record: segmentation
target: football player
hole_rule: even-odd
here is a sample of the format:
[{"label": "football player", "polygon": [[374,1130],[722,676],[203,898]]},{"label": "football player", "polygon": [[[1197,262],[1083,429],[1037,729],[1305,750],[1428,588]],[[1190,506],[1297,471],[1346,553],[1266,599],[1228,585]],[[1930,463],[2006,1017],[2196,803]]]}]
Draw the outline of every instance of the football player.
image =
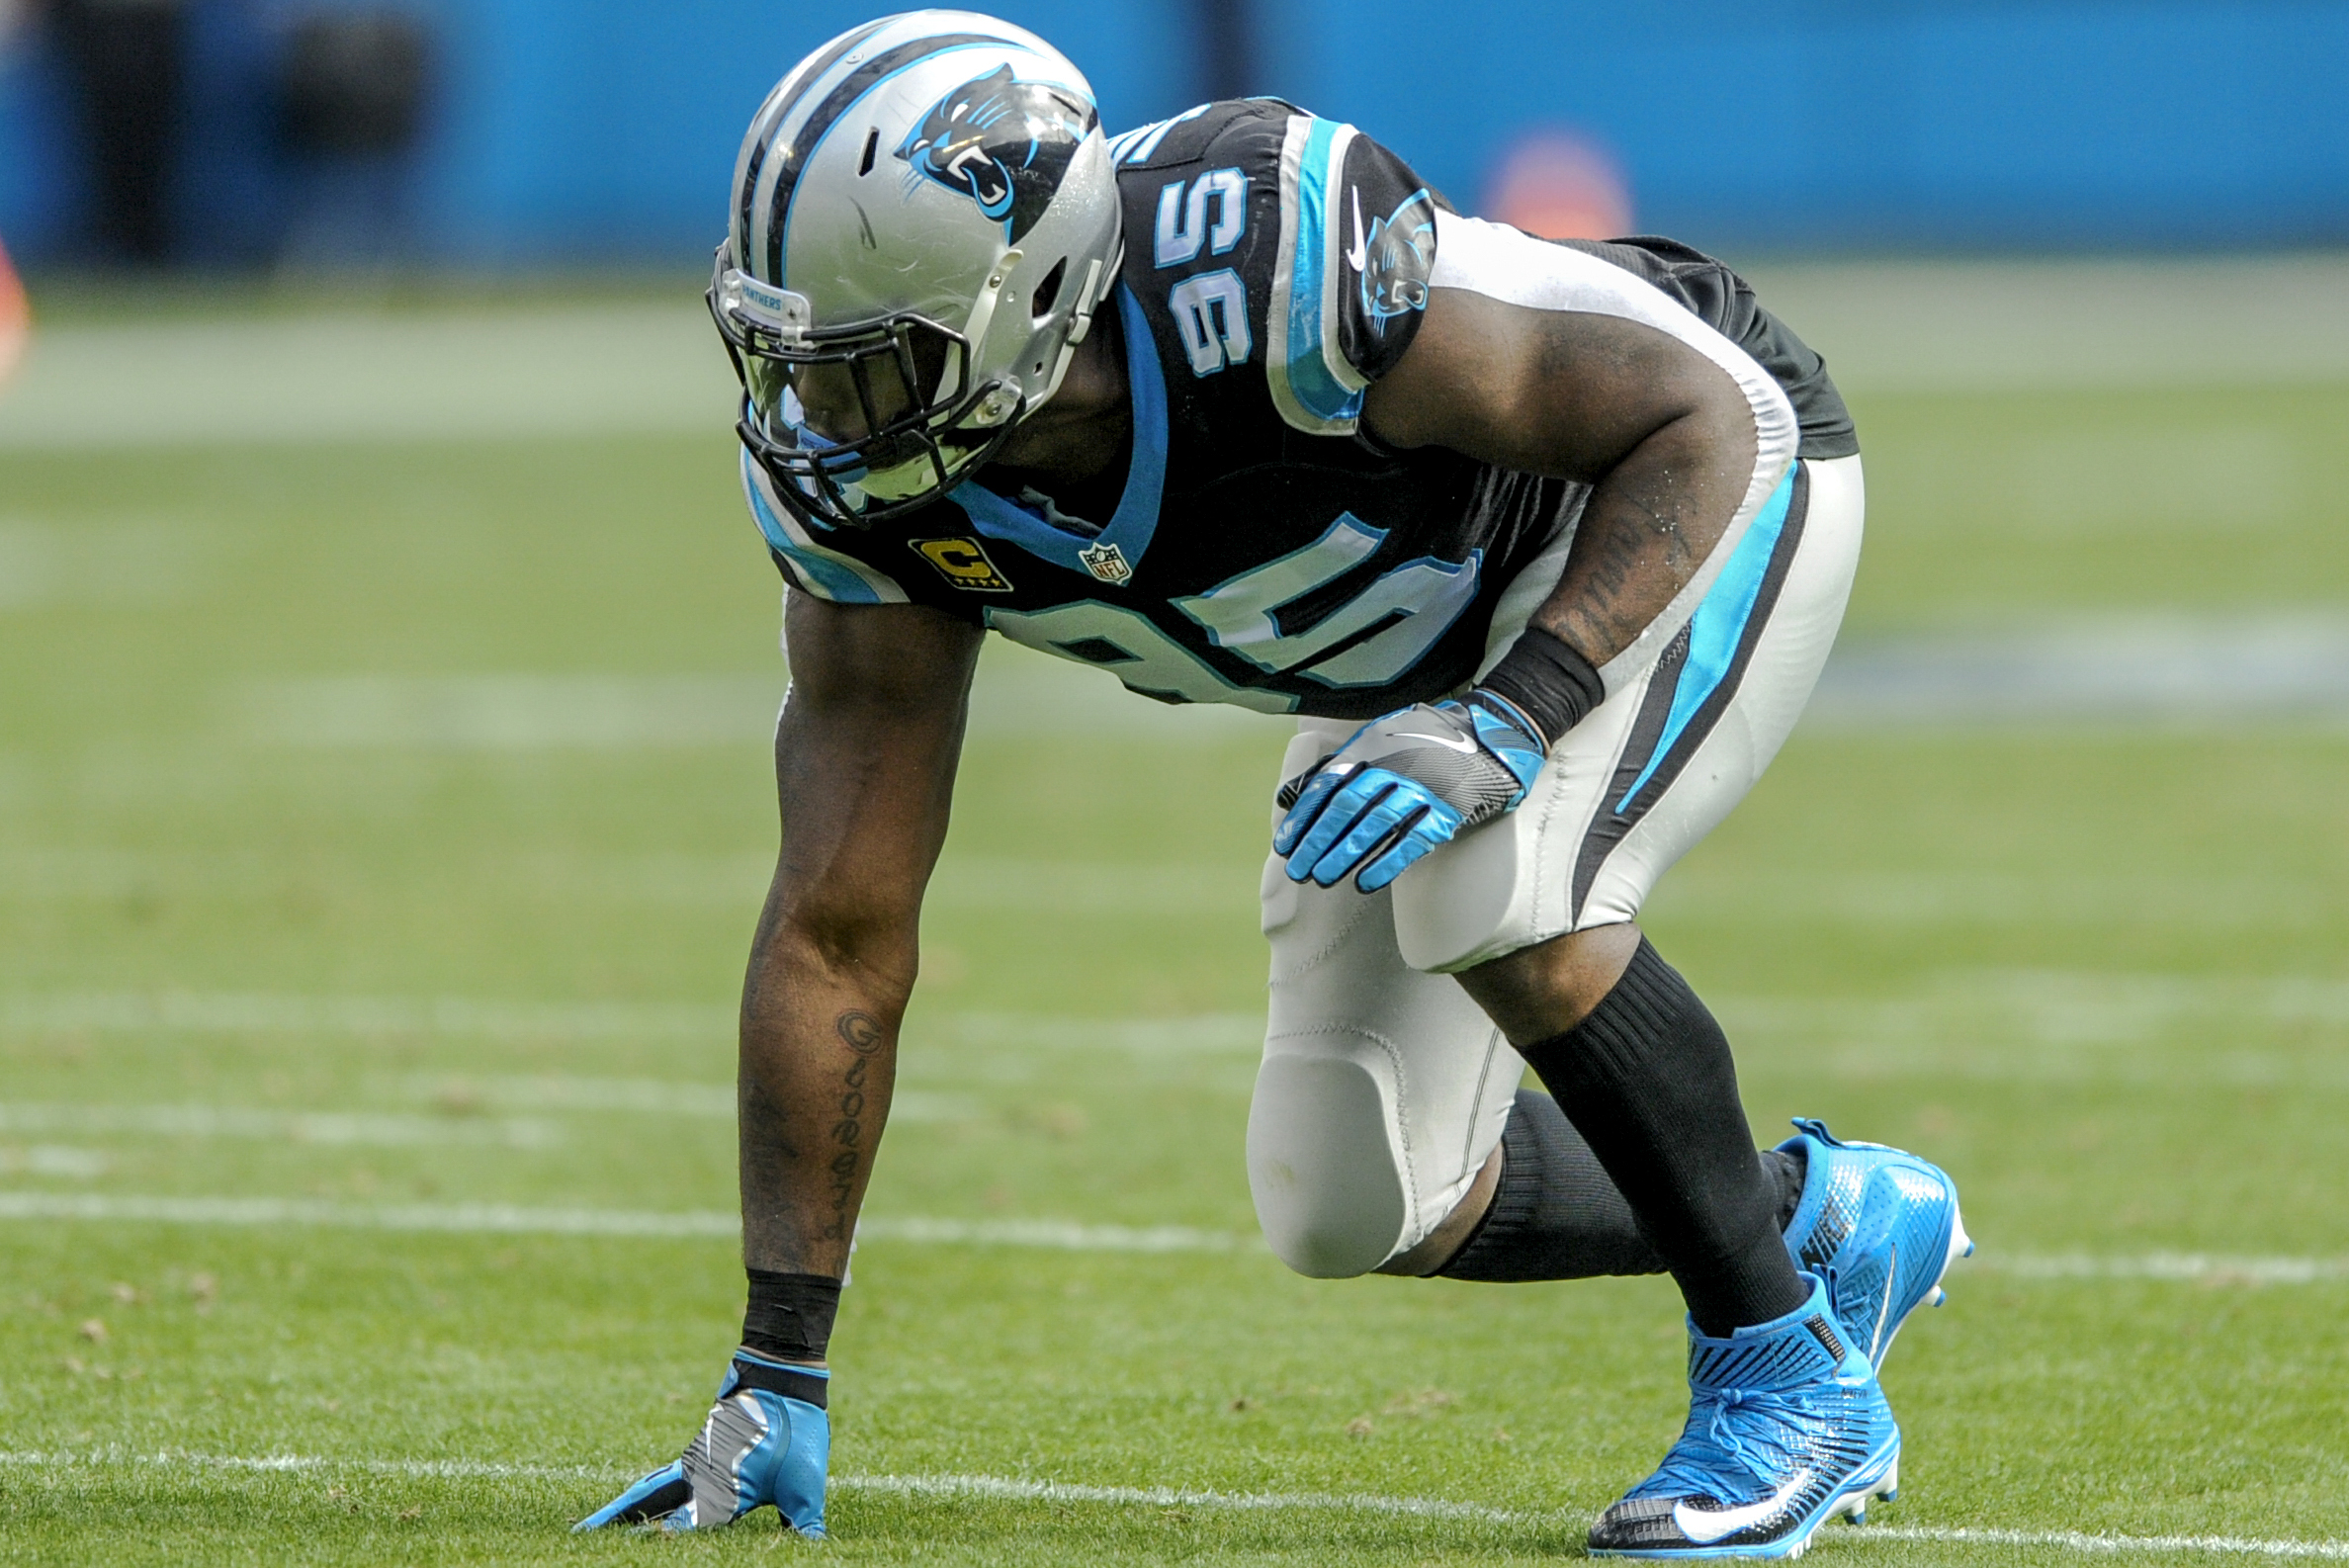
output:
[{"label": "football player", "polygon": [[[1792,1555],[1822,1523],[1894,1491],[1900,1438],[1875,1375],[1895,1333],[1966,1244],[1952,1182],[1923,1159],[1799,1123],[1795,1138],[1757,1155],[1720,1026],[1634,923],[1648,889],[1756,782],[1802,709],[1840,622],[1862,538],[1863,486],[1854,427],[1820,361],[1724,265],[1667,239],[1552,243],[1458,213],[1369,135],[1270,98],[1212,104],[1109,137],[1084,75],[1039,38],[978,14],[929,10],[853,29],[797,64],[760,108],[742,144],[709,303],[742,382],[741,474],[749,507],[784,577],[791,688],[775,742],[784,834],[742,1000],[740,1168],[749,1297],[742,1336],[706,1424],[685,1452],[582,1523],[712,1526],[772,1502],[802,1533],[823,1532],[826,1346],[889,1097],[923,888],[943,839],[973,667],[985,631],[1110,671],[1139,694],[1297,716],[1272,807],[1262,910],[1271,947],[1270,1018],[1246,1140],[1256,1209],[1274,1254],[1309,1276],[1388,1272],[1497,1281],[1670,1271],[1689,1308],[1691,1418],[1659,1468],[1596,1521],[1592,1549],[1636,1555]],[[1551,1092],[1519,1090],[1524,1063]]]}]

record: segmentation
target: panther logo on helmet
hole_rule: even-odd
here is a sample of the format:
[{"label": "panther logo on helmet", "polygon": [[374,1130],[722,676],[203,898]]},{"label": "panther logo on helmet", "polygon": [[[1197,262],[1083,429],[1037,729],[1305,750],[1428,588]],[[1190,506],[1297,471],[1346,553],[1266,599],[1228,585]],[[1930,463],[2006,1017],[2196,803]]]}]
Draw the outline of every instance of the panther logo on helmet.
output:
[{"label": "panther logo on helmet", "polygon": [[1057,87],[1016,80],[1007,64],[989,75],[972,79],[946,94],[908,134],[895,153],[920,176],[969,197],[986,217],[1004,221],[1007,242],[1016,244],[1048,208],[1078,147],[1098,123],[1092,106]]}]

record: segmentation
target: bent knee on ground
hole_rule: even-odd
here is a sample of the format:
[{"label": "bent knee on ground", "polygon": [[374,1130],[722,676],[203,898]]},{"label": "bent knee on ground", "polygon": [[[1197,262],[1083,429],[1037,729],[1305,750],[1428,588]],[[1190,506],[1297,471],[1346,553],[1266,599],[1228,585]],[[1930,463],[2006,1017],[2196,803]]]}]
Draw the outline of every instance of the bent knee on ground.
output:
[{"label": "bent knee on ground", "polygon": [[1324,1057],[1268,1057],[1260,1070],[1248,1130],[1248,1171],[1260,1225],[1270,1249],[1289,1268],[1311,1277],[1347,1277],[1372,1271],[1406,1245],[1410,1213],[1403,1167],[1392,1146],[1382,1087],[1370,1071],[1353,1061]]}]

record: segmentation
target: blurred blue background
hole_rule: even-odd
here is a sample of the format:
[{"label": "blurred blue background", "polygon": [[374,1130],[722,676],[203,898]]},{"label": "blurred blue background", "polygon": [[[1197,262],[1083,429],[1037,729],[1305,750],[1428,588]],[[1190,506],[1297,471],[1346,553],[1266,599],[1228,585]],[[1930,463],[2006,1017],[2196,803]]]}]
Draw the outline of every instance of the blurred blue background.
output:
[{"label": "blurred blue background", "polygon": [[[996,9],[1060,44],[1091,77],[1113,128],[1161,116],[1216,92],[1272,92],[1359,125],[1400,151],[1459,204],[1489,209],[1501,160],[1526,135],[1566,134],[1619,171],[1636,226],[1727,252],[2245,248],[2349,240],[2349,2],[2061,3],[2032,0],[1692,0],[1646,7],[1562,0],[1439,7],[1389,0],[1007,0]],[[716,237],[736,139],[767,87],[798,55],[874,9],[851,0],[417,0],[398,6],[426,49],[415,135],[370,149],[304,144],[287,131],[288,43],[320,7],[262,0],[0,0],[0,242],[37,267],[125,259],[103,224],[77,67],[60,19],[76,9],[168,17],[179,49],[167,118],[177,137],[160,198],[166,259],[215,266],[384,258],[465,265],[697,262]]]}]

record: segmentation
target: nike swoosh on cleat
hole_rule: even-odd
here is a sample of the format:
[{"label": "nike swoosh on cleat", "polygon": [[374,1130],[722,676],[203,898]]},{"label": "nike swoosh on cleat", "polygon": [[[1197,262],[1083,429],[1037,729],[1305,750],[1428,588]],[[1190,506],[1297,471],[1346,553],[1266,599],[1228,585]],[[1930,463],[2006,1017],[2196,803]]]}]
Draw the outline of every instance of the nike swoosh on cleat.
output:
[{"label": "nike swoosh on cleat", "polygon": [[1710,1544],[1767,1520],[1784,1509],[1811,1479],[1811,1472],[1805,1470],[1797,1473],[1773,1496],[1753,1504],[1726,1510],[1693,1510],[1687,1502],[1676,1503],[1673,1512],[1674,1524],[1686,1538],[1697,1544]]},{"label": "nike swoosh on cleat", "polygon": [[1346,253],[1348,263],[1357,274],[1364,270],[1366,259],[1366,245],[1359,203],[1358,187],[1349,187],[1353,232],[1353,241]]},{"label": "nike swoosh on cleat", "polygon": [[1870,1358],[1872,1364],[1879,1360],[1892,1297],[1897,1279],[1898,1250],[1896,1243],[1891,1246],[1884,1291],[1870,1350]]}]

